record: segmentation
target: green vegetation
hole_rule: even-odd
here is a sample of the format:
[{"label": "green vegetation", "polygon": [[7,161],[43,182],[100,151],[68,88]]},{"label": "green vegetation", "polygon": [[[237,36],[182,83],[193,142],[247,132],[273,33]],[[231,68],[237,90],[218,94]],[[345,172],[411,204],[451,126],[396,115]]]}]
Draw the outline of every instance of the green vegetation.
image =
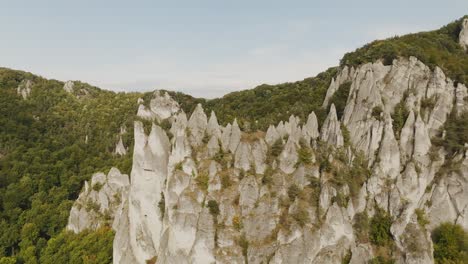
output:
[{"label": "green vegetation", "polygon": [[215,217],[220,214],[219,206],[217,202],[218,201],[213,200],[209,200],[207,204],[207,206],[209,209],[210,214],[212,214],[214,218]]},{"label": "green vegetation", "polygon": [[456,153],[464,152],[465,148],[464,144],[468,141],[468,111],[458,115],[453,111],[447,118],[446,122],[441,130],[445,130],[445,138],[439,137],[434,139],[434,143],[440,146],[443,146],[448,153],[448,155],[452,155]]},{"label": "green vegetation", "polygon": [[305,146],[301,146],[297,151],[298,156],[298,160],[296,165],[308,165],[312,163],[312,155],[311,150],[309,147]]},{"label": "green vegetation", "polygon": [[423,228],[427,227],[425,226],[430,223],[425,214],[425,211],[423,209],[419,209],[419,208],[415,210],[415,214],[417,215],[417,221],[419,225]]},{"label": "green vegetation", "polygon": [[329,102],[329,105],[334,104],[336,109],[338,119],[340,119],[343,115],[350,89],[352,83],[350,82],[345,82],[339,86],[338,90],[334,93]]},{"label": "green vegetation", "polygon": [[455,263],[453,264],[462,263],[467,263],[468,259],[468,234],[461,226],[449,223],[444,223],[434,229],[431,236],[434,244],[434,259],[436,263]]},{"label": "green vegetation", "polygon": [[394,132],[397,139],[399,139],[401,131],[404,125],[409,114],[409,112],[407,108],[406,107],[405,100],[409,93],[405,93],[405,94],[400,102],[395,106],[393,114],[391,115],[393,123],[392,122]]},{"label": "green vegetation", "polygon": [[245,236],[245,234],[242,234],[238,241],[238,243],[242,250],[242,253],[245,259],[246,264],[247,262],[247,258],[249,243]]},{"label": "green vegetation", "polygon": [[208,190],[209,181],[209,177],[208,174],[204,173],[200,173],[195,179],[196,182],[198,186],[201,190],[206,191]]},{"label": "green vegetation", "polygon": [[376,257],[375,257],[368,262],[370,264],[393,264],[396,262],[392,259],[390,259],[382,256],[378,256]]},{"label": "green vegetation", "polygon": [[[63,83],[55,80],[47,80],[29,73],[0,68],[0,256],[12,256],[19,260],[25,255],[39,259],[43,255],[47,241],[58,236],[63,240],[71,237],[61,233],[67,222],[72,203],[77,198],[85,180],[89,180],[92,174],[98,171],[107,172],[113,165],[125,173],[130,173],[132,152],[122,157],[113,154],[121,126],[127,127],[128,134],[123,135],[123,144],[133,150],[133,124],[137,107],[137,99],[142,94],[132,93],[116,93],[102,90],[80,82],[75,82],[76,94],[69,94],[63,90]],[[32,224],[38,231],[33,233],[34,250],[22,246],[21,229]],[[27,79],[33,82],[30,96],[25,100],[17,95],[16,89],[21,81]],[[87,96],[76,97],[85,93],[80,91],[87,91]],[[99,189],[99,185],[92,188]]]},{"label": "green vegetation", "polygon": [[361,243],[368,243],[369,241],[369,237],[370,223],[369,218],[366,212],[362,212],[355,215],[354,220],[353,229],[355,233],[357,240]]},{"label": "green vegetation", "polygon": [[279,156],[283,150],[283,143],[282,139],[277,139],[273,144],[269,150],[268,152],[268,156],[271,160],[271,158],[275,158]]},{"label": "green vegetation", "polygon": [[253,89],[234,92],[226,95],[221,98],[206,101],[204,106],[207,113],[215,111],[221,124],[225,125],[237,118],[239,125],[244,129],[250,131],[255,131],[258,129],[265,131],[270,124],[276,124],[280,121],[287,121],[292,114],[299,117],[303,121],[307,120],[308,115],[314,110],[320,123],[324,120],[326,113],[321,107],[331,80],[336,75],[336,68],[331,68],[313,78],[308,78],[298,82],[273,85],[263,84]]},{"label": "green vegetation", "polygon": [[307,210],[304,206],[299,206],[299,207],[296,212],[293,213],[292,216],[295,221],[302,227],[304,227],[306,223],[308,223],[310,219],[309,216],[309,214]]},{"label": "green vegetation", "polygon": [[380,208],[376,208],[375,215],[371,218],[369,231],[370,239],[371,243],[378,246],[389,246],[393,241],[390,229],[392,223],[390,215],[386,212]]},{"label": "green vegetation", "polygon": [[372,116],[376,119],[380,121],[382,120],[381,114],[383,111],[382,107],[380,106],[375,106],[372,110]]},{"label": "green vegetation", "polygon": [[[93,263],[97,264],[106,263],[112,263],[112,243],[114,235],[112,231],[108,228],[103,228],[94,232],[90,232],[84,231],[79,234],[75,234],[71,232],[64,231],[48,241],[40,258],[40,263],[48,264],[65,263],[75,264],[88,263]],[[29,263],[35,263],[33,262],[28,262],[32,259],[23,259]]]},{"label": "green vegetation", "polygon": [[288,193],[288,197],[289,197],[291,201],[294,201],[298,195],[299,195],[301,191],[299,187],[295,184],[291,184],[293,185],[289,186],[287,193]]},{"label": "green vegetation", "polygon": [[[63,91],[63,83],[55,80],[49,80],[24,72],[0,68],[0,263],[110,263],[113,234],[107,226],[95,232],[84,232],[77,235],[64,231],[73,201],[77,198],[85,180],[89,180],[92,174],[98,171],[107,172],[113,165],[125,173],[130,173],[133,144],[133,124],[137,108],[137,99],[142,96],[147,104],[153,93],[118,93],[102,90],[81,82],[75,82],[74,95]],[[296,82],[276,85],[261,85],[253,89],[231,93],[221,98],[210,100],[201,99],[180,93],[169,92],[186,113],[191,113],[198,103],[203,103],[206,112],[215,111],[221,124],[225,125],[236,117],[241,127],[247,131],[264,130],[271,124],[287,120],[292,113],[305,122],[310,111],[315,111],[320,125],[328,112],[321,107],[328,87],[338,68],[331,68],[315,77]],[[380,59],[386,64],[390,64],[394,58],[415,56],[433,69],[437,65],[451,78],[457,82],[468,83],[468,54],[457,45],[461,19],[438,30],[408,35],[373,42],[344,56],[340,64],[355,66]],[[445,224],[435,230],[432,236],[434,243],[434,256],[439,263],[449,262],[460,263],[466,259],[466,234],[457,226]],[[321,172],[332,173],[332,182],[339,186],[348,184],[351,198],[355,197],[370,173],[362,156],[358,154],[349,168],[331,165],[324,150],[324,155],[317,153]],[[375,215],[370,221],[366,215],[356,215],[355,224],[358,241],[369,241],[379,247],[391,247],[392,239],[389,231],[391,220],[387,213],[378,208]],[[452,112],[443,128],[446,132],[444,139],[434,139],[435,143],[445,148],[450,156],[465,150],[464,143],[468,141],[468,114],[464,113],[458,116]],[[320,180],[313,178],[310,185],[301,190],[294,184],[288,190],[289,200],[303,199],[306,192],[311,203],[317,206],[321,185]],[[342,117],[352,83],[343,83],[329,101],[335,104],[338,116]],[[398,138],[409,112],[402,100],[396,107],[392,116],[395,133]],[[127,128],[127,133],[123,135],[123,143],[131,152],[123,157],[112,154],[122,126]],[[33,84],[31,94],[25,101],[18,95],[16,89],[22,80],[31,80]],[[278,157],[283,149],[283,139],[279,139],[270,149],[268,155],[269,159]],[[195,179],[200,189],[207,191],[209,175],[201,174]],[[298,150],[300,164],[310,164],[310,152],[304,148]],[[221,152],[213,158],[226,168],[229,156]],[[212,215],[219,215],[218,203],[211,199],[207,205]],[[221,176],[222,188],[228,188],[232,185],[228,172]],[[274,171],[267,171],[262,179],[263,184],[272,184]],[[370,263],[391,263],[388,256],[378,256]],[[426,98],[421,103],[424,109],[433,107],[434,98]],[[309,220],[302,212],[292,216],[300,224]],[[248,242],[243,235],[239,242],[246,257]],[[419,224],[424,227],[426,223],[423,212],[416,211]],[[349,198],[340,194],[334,199],[343,206]],[[99,211],[98,204],[83,205],[90,210]],[[374,108],[371,115],[378,118],[382,109]],[[158,205],[162,213],[165,209],[164,195]],[[349,145],[349,132],[343,129],[346,144]],[[169,122],[161,122],[163,129],[169,129]],[[150,128],[152,122],[144,121],[145,129]],[[94,184],[93,189],[98,190],[103,186]],[[176,164],[176,170],[182,170],[181,164]],[[245,177],[245,172],[240,171],[239,178]]]},{"label": "green vegetation", "polygon": [[356,66],[364,63],[373,62],[382,58],[384,65],[391,65],[394,58],[414,56],[433,69],[437,65],[443,70],[448,77],[457,82],[468,83],[468,55],[461,47],[458,42],[459,35],[463,18],[456,21],[445,26],[438,30],[405,35],[382,40],[376,40],[352,52],[345,54],[341,61],[341,66],[345,65]]},{"label": "green vegetation", "polygon": [[158,207],[160,211],[161,219],[165,218],[164,217],[165,211],[165,197],[163,192],[161,192],[161,198],[159,202],[158,203]]}]

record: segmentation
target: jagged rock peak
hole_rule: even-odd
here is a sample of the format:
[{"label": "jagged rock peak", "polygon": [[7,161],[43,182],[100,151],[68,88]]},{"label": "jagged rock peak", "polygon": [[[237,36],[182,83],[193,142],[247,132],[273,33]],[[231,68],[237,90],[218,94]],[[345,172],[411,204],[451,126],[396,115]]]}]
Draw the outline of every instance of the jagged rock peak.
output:
[{"label": "jagged rock peak", "polygon": [[465,49],[465,52],[468,48],[468,18],[466,18],[462,21],[462,25],[461,30],[459,36],[459,42],[461,46]]},{"label": "jagged rock peak", "polygon": [[75,202],[71,210],[68,222],[67,229],[77,233],[89,229],[93,230],[105,225],[113,225],[112,221],[119,221],[117,212],[121,203],[122,198],[126,197],[130,183],[128,175],[120,173],[119,169],[112,167],[107,175],[101,172],[96,173],[93,175],[90,184],[86,181],[84,185],[84,188]]},{"label": "jagged rock peak", "polygon": [[123,143],[123,141],[122,136],[119,136],[119,140],[117,144],[116,143],[115,154],[122,156],[126,155],[127,153],[127,151]]},{"label": "jagged rock peak", "polygon": [[221,131],[216,115],[214,111],[212,111],[210,115],[209,122],[208,120],[207,132],[209,136],[214,136],[217,138],[221,138]]},{"label": "jagged rock peak", "polygon": [[23,80],[19,85],[17,88],[17,93],[23,97],[23,99],[27,99],[31,92],[31,88],[33,84],[31,80]]},{"label": "jagged rock peak", "polygon": [[207,122],[207,117],[205,113],[201,104],[198,104],[192,114],[188,122],[188,127],[190,131],[190,140],[192,145],[195,146],[200,146],[202,143],[207,128],[208,120]]},{"label": "jagged rock peak", "polygon": [[66,82],[63,87],[64,90],[69,93],[72,93],[74,88],[74,82],[69,80],[69,81]]},{"label": "jagged rock peak", "polygon": [[332,78],[332,80],[326,94],[322,107],[325,108],[328,106],[329,101],[337,90],[338,90],[340,86],[346,82],[350,81],[352,77],[354,74],[354,68],[351,68],[351,70],[348,66],[344,66],[335,78]]},{"label": "jagged rock peak", "polygon": [[337,117],[336,109],[334,104],[332,104],[330,108],[330,111],[322,127],[320,139],[324,142],[325,142],[333,146],[340,147],[344,145],[344,141],[341,129],[341,125]]},{"label": "jagged rock peak", "polygon": [[136,115],[144,119],[151,120],[155,119],[159,121],[165,120],[177,114],[180,110],[179,104],[165,91],[163,95],[160,90],[156,90],[153,94],[153,98],[151,100],[148,108],[143,104],[144,100],[140,98],[138,100],[139,107]]},{"label": "jagged rock peak", "polygon": [[151,99],[150,103],[150,107],[151,109],[156,115],[159,120],[163,120],[168,118],[172,116],[177,113],[180,109],[179,105],[166,91],[162,96],[161,91],[156,91],[154,92],[153,99]]},{"label": "jagged rock peak", "polygon": [[316,116],[314,112],[311,112],[308,117],[307,121],[303,129],[304,129],[304,133],[311,138],[314,139],[318,138],[320,134],[319,134],[317,117]]},{"label": "jagged rock peak", "polygon": [[277,130],[275,126],[272,125],[271,124],[267,130],[265,137],[265,141],[266,141],[269,146],[270,144],[270,146],[274,144],[274,142],[280,138],[280,135]]},{"label": "jagged rock peak", "polygon": [[241,131],[237,122],[237,119],[234,119],[233,123],[231,127],[231,130],[229,142],[229,151],[234,154],[240,142],[241,136]]}]

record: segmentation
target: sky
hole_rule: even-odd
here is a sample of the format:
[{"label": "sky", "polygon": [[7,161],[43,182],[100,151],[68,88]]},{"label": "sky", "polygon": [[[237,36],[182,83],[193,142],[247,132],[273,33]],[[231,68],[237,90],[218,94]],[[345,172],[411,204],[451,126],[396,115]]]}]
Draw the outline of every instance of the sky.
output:
[{"label": "sky", "polygon": [[264,83],[273,84],[300,80],[316,75],[329,67],[336,66],[343,55],[371,41],[408,33],[436,29],[468,13],[468,0],[412,0],[375,1],[365,0],[343,1],[281,1],[269,0],[203,1],[154,1],[84,0],[78,1],[60,0],[0,1],[0,66],[27,71],[49,78],[61,80],[79,80],[106,89],[118,91],[146,91],[161,89],[180,91],[197,97],[214,98],[232,91],[248,89]]}]

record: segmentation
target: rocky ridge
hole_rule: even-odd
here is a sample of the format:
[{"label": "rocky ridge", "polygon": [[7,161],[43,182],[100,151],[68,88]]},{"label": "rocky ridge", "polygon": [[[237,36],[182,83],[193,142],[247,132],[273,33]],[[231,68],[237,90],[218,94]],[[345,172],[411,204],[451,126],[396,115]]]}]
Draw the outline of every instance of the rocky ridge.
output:
[{"label": "rocky ridge", "polygon": [[[151,132],[147,135],[140,121],[135,122],[134,133],[135,139],[131,183],[120,191],[123,199],[110,213],[116,233],[114,244],[114,263],[239,263],[339,263],[351,253],[350,263],[363,263],[376,256],[375,246],[359,238],[354,227],[359,215],[373,216],[378,208],[388,213],[392,220],[391,232],[396,248],[392,254],[397,263],[432,263],[432,244],[429,234],[434,227],[445,221],[456,223],[468,229],[468,153],[459,153],[451,160],[459,165],[459,170],[444,170],[445,150],[431,143],[453,110],[459,113],[467,110],[467,89],[464,84],[452,82],[437,66],[434,71],[415,58],[394,60],[392,65],[385,66],[380,62],[368,63],[355,68],[343,67],[331,83],[322,107],[331,109],[320,128],[314,112],[303,122],[293,115],[286,121],[269,127],[266,133],[243,133],[235,120],[226,126],[220,126],[213,111],[209,119],[199,104],[189,118],[167,94],[155,93],[149,109],[140,103],[137,116],[158,122],[169,120],[172,125],[169,134],[156,124],[152,125]],[[107,201],[87,184],[72,210],[68,228],[76,232],[87,228],[94,229],[103,223],[78,205],[90,200],[104,208]],[[342,168],[352,168],[362,155],[367,161],[363,167],[370,173],[363,181],[357,181],[358,175],[345,183],[336,183]],[[329,106],[330,97],[347,81],[351,84],[346,106],[339,120],[334,105]],[[396,107],[402,105],[410,112],[400,130],[395,130],[394,112]],[[417,212],[423,211],[430,223],[424,227],[419,225]],[[414,239],[419,246],[413,249]]]}]

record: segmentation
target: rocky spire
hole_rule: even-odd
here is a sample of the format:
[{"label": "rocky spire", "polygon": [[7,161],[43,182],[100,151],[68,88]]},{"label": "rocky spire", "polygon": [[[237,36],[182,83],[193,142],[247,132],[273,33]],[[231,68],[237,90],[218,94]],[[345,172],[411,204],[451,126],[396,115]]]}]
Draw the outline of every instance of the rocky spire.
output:
[{"label": "rocky spire", "polygon": [[119,136],[119,140],[117,144],[116,143],[115,153],[118,155],[122,156],[127,154],[127,151],[123,143],[122,136]]},{"label": "rocky spire", "polygon": [[219,126],[217,118],[214,111],[212,111],[208,122],[207,130],[207,134],[210,136],[214,136],[219,139],[221,138],[221,130]]},{"label": "rocky spire", "polygon": [[311,112],[308,117],[307,122],[304,126],[303,130],[306,135],[313,139],[317,139],[320,136],[318,128],[318,123],[317,118],[314,112]]},{"label": "rocky spire", "polygon": [[234,119],[234,121],[231,127],[231,131],[229,143],[229,151],[234,154],[239,144],[241,137],[241,131],[238,125],[237,120],[238,119]]},{"label": "rocky spire", "polygon": [[462,25],[461,30],[459,36],[459,42],[461,46],[465,49],[465,52],[468,48],[468,18],[466,18],[462,21]]},{"label": "rocky spire", "polygon": [[[94,173],[89,184],[86,180],[84,189],[80,194],[78,198],[73,205],[70,214],[67,226],[67,229],[77,233],[89,229],[96,229],[103,225],[107,224],[103,218],[102,215],[106,213],[110,214],[110,219],[114,219],[115,223],[119,221],[119,215],[115,213],[118,211],[117,208],[121,203],[117,201],[122,199],[122,197],[126,197],[130,183],[128,175],[121,173],[118,169],[113,167],[106,176],[103,172]],[[92,203],[92,207],[88,206]]]},{"label": "rocky spire", "polygon": [[205,113],[201,104],[198,104],[194,111],[193,112],[188,122],[188,127],[190,131],[190,141],[193,146],[200,146],[202,143],[205,133],[207,126],[207,117]]},{"label": "rocky spire", "polygon": [[279,166],[281,170],[285,173],[289,174],[294,172],[298,159],[296,143],[294,141],[290,136],[287,142],[284,147],[284,148],[279,157],[280,164]]},{"label": "rocky spire", "polygon": [[[114,263],[120,263],[123,258],[131,256],[139,263],[143,263],[157,255],[161,238],[162,226],[162,215],[158,205],[162,198],[161,193],[163,192],[168,170],[168,162],[170,151],[170,145],[168,137],[162,128],[154,124],[149,135],[145,135],[143,124],[136,120],[134,129],[135,145],[134,144],[133,163],[131,175],[131,184],[127,204],[123,209],[122,217],[129,221],[123,221],[118,225],[114,242]],[[115,250],[116,245],[128,245],[132,246]]]},{"label": "rocky spire", "polygon": [[17,88],[17,93],[23,97],[23,99],[27,99],[27,98],[30,94],[31,93],[32,81],[28,80],[23,80],[19,85]]},{"label": "rocky spire", "polygon": [[68,81],[64,84],[63,88],[66,92],[71,93],[73,92],[74,86],[74,82],[72,81]]},{"label": "rocky spire", "polygon": [[180,109],[179,104],[166,92],[162,95],[160,91],[159,92],[158,90],[154,92],[153,97],[150,102],[150,108],[158,120],[163,120],[168,118],[172,116],[177,113]]},{"label": "rocky spire", "polygon": [[270,125],[266,133],[265,140],[268,145],[273,145],[276,140],[280,138],[280,136],[278,132],[274,126],[272,125]]},{"label": "rocky spire", "polygon": [[322,127],[320,139],[324,142],[328,142],[327,143],[336,147],[340,147],[344,145],[344,141],[343,136],[341,130],[341,125],[337,117],[336,109],[334,104],[332,104],[330,108],[330,111]]}]

